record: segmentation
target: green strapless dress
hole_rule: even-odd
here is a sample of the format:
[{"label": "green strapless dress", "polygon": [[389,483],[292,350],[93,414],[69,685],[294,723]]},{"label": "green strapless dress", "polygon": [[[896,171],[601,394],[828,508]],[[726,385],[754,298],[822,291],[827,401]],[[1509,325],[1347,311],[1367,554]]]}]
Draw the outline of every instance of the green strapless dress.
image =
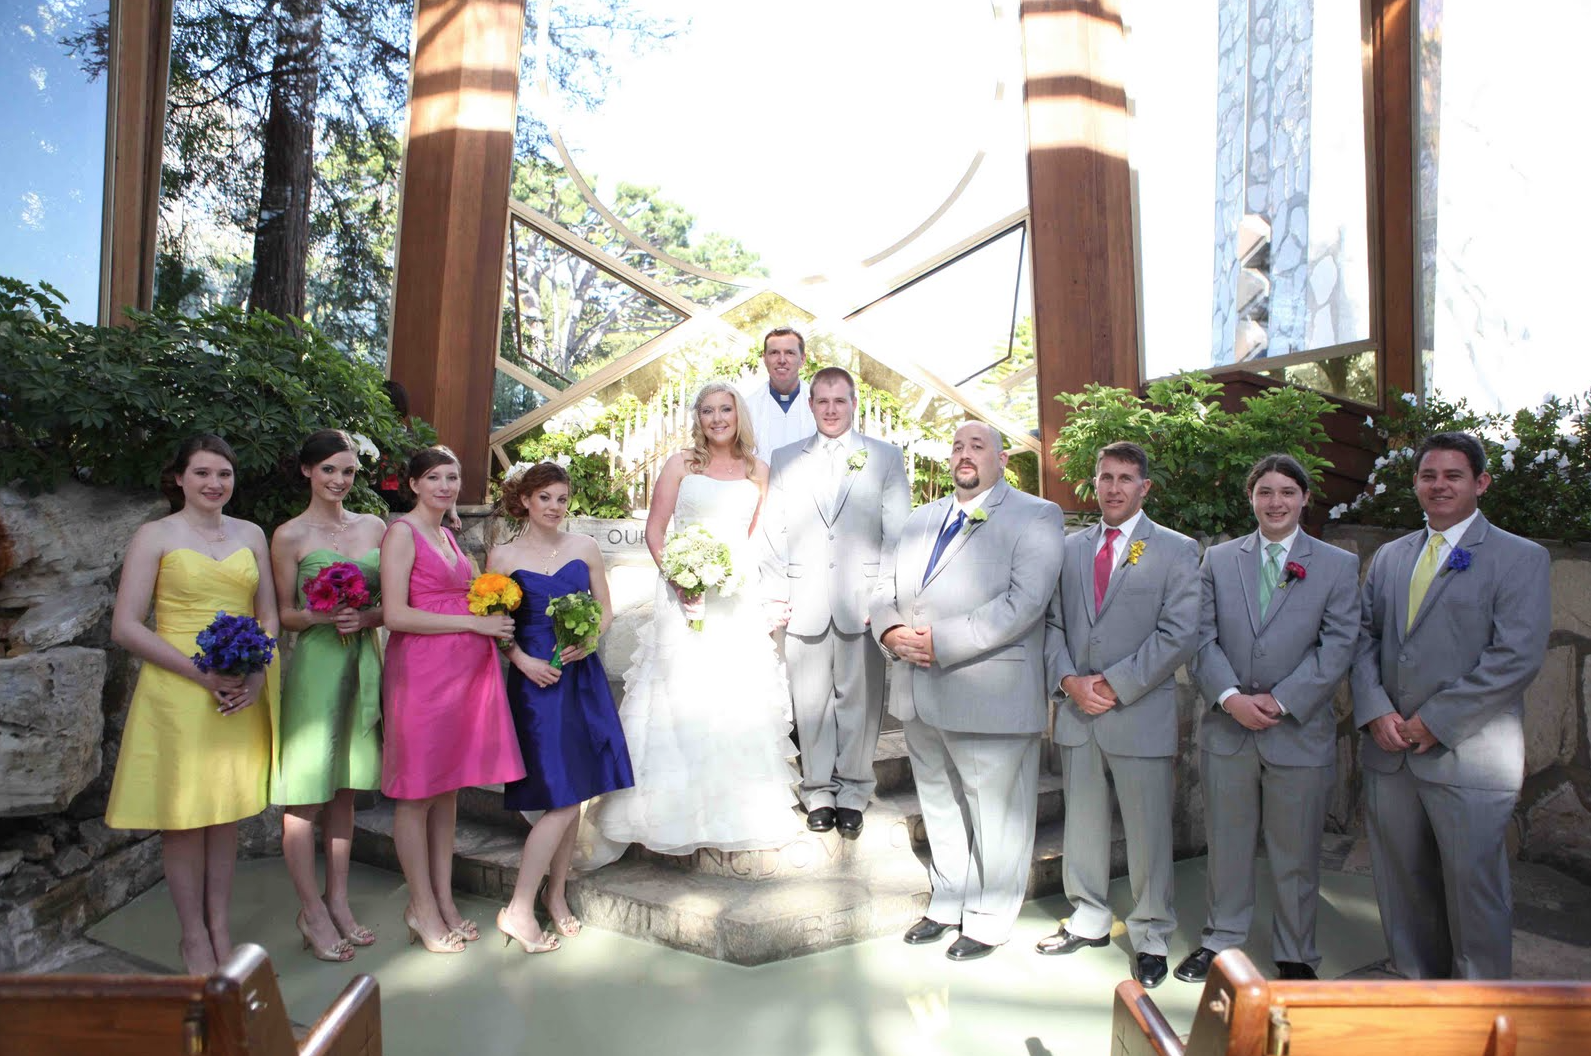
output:
[{"label": "green strapless dress", "polygon": [[[326,803],[339,789],[376,789],[380,787],[381,753],[378,725],[381,715],[381,654],[377,630],[370,629],[343,639],[332,625],[316,625],[299,633],[286,661],[275,743],[277,750],[269,798],[279,806]],[[379,598],[379,549],[374,548],[359,558],[350,558],[322,548],[305,555],[298,568],[297,604],[304,606],[303,584],[333,562],[350,561],[360,567],[373,598]]]}]

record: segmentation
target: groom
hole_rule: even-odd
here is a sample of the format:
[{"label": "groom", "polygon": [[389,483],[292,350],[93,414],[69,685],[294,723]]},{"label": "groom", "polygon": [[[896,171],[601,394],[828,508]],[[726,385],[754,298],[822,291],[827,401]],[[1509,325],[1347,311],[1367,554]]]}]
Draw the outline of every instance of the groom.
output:
[{"label": "groom", "polygon": [[1044,654],[1045,614],[1060,572],[1064,524],[1059,506],[1012,489],[1002,478],[1007,458],[1000,433],[982,422],[969,422],[956,431],[950,461],[956,491],[913,512],[903,529],[893,575],[881,579],[872,603],[871,628],[894,663],[889,711],[902,721],[930,847],[932,894],[926,915],[904,934],[906,943],[932,943],[953,927],[961,933],[945,954],[956,962],[982,957],[1007,940],[1025,895],[1034,841],[1040,736],[1047,719]]},{"label": "groom", "polygon": [[811,831],[859,832],[875,783],[873,763],[883,709],[883,658],[866,635],[867,603],[878,581],[891,575],[896,545],[910,506],[902,449],[861,435],[852,429],[856,404],[855,379],[841,367],[824,367],[811,378],[809,402],[818,432],[808,439],[781,447],[772,456],[765,528],[767,551],[763,578],[768,599],[781,607],[775,621],[787,620],[785,645],[802,765],[801,797]]}]

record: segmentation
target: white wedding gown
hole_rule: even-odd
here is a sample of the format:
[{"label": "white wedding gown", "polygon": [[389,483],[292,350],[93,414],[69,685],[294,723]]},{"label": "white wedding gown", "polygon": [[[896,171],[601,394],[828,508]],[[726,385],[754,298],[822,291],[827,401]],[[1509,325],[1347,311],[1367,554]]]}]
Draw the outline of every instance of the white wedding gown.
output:
[{"label": "white wedding gown", "polygon": [[660,573],[651,622],[641,630],[619,710],[635,776],[635,787],[604,795],[588,804],[577,847],[576,867],[588,871],[617,859],[632,842],[661,853],[684,855],[701,848],[734,850],[779,848],[796,836],[794,747],[789,739],[791,703],[785,673],[768,629],[758,582],[757,551],[748,538],[760,491],[749,480],[727,481],[689,473],[680,484],[671,529],[701,524],[732,549],[735,570],[745,581],[732,597],[706,593],[703,631],[692,630],[678,597]]}]

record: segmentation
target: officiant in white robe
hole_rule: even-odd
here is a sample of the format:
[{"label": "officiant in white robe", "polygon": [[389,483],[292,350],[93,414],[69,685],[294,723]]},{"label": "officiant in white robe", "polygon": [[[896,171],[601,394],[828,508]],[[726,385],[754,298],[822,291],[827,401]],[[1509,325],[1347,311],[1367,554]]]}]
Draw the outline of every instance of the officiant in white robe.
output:
[{"label": "officiant in white robe", "polygon": [[764,340],[765,385],[749,384],[742,386],[742,395],[754,429],[757,458],[771,463],[773,452],[783,446],[809,438],[818,430],[800,374],[805,358],[804,337],[792,328],[779,327],[769,331]]}]

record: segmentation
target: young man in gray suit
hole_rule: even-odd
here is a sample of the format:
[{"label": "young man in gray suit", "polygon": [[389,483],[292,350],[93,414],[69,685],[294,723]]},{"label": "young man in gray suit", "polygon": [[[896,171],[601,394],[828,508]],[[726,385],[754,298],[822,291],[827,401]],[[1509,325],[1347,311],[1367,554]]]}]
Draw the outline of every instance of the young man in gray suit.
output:
[{"label": "young man in gray suit", "polygon": [[1167,975],[1168,938],[1175,928],[1172,863],[1173,761],[1179,743],[1174,673],[1196,648],[1200,597],[1197,543],[1152,521],[1141,509],[1150,488],[1147,453],[1139,445],[1118,441],[1099,450],[1094,483],[1103,522],[1066,539],[1059,588],[1050,610],[1045,646],[1049,685],[1067,697],[1056,711],[1055,739],[1061,744],[1066,818],[1063,840],[1063,881],[1075,912],[1055,934],[1037,943],[1040,954],[1060,955],[1108,945],[1113,918],[1108,902],[1111,827],[1107,769],[1113,778],[1128,847],[1129,876],[1135,904],[1126,926],[1135,955],[1134,976],[1146,987],[1157,987]]},{"label": "young man in gray suit", "polygon": [[1044,615],[1059,572],[1064,515],[1056,504],[1013,490],[1002,478],[1007,458],[1000,433],[982,422],[969,422],[956,431],[950,461],[956,491],[913,512],[902,531],[893,576],[881,580],[870,611],[872,632],[894,663],[889,700],[890,712],[902,721],[930,847],[932,894],[926,915],[903,935],[913,945],[938,941],[951,927],[961,930],[946,956],[957,961],[981,958],[1006,941],[1026,893],[1035,834],[1039,742],[1045,724]]},{"label": "young man in gray suit", "polygon": [[1248,474],[1246,486],[1258,527],[1255,533],[1209,548],[1203,559],[1199,648],[1189,667],[1209,707],[1201,713],[1197,736],[1208,848],[1207,915],[1200,946],[1175,968],[1176,979],[1203,982],[1217,953],[1246,941],[1254,911],[1257,840],[1262,829],[1276,897],[1272,923],[1272,953],[1282,979],[1315,979],[1320,959],[1315,943],[1320,851],[1327,807],[1335,781],[1336,717],[1331,698],[1351,665],[1359,629],[1358,558],[1350,552],[1310,538],[1298,525],[1312,493],[1308,473],[1295,458],[1277,453],[1259,460]]},{"label": "young man in gray suit", "polygon": [[785,648],[801,754],[802,779],[800,795],[812,831],[859,832],[875,783],[873,767],[883,708],[883,656],[867,635],[867,608],[878,581],[892,575],[896,546],[911,505],[902,449],[854,432],[856,393],[853,377],[841,367],[824,367],[812,377],[808,390],[818,432],[808,439],[779,448],[772,456],[764,525],[768,557],[764,564],[765,595],[779,607],[774,621],[786,625]]},{"label": "young man in gray suit", "polygon": [[1484,447],[1466,433],[1439,433],[1426,438],[1415,454],[1415,490],[1428,526],[1377,550],[1362,589],[1362,627],[1351,675],[1356,724],[1369,735],[1360,739],[1372,862],[1382,925],[1394,969],[1407,978],[1505,979],[1511,975],[1511,890],[1505,834],[1524,777],[1523,694],[1543,663],[1550,626],[1550,558],[1542,546],[1492,526],[1478,510],[1478,501],[1489,485]]}]

